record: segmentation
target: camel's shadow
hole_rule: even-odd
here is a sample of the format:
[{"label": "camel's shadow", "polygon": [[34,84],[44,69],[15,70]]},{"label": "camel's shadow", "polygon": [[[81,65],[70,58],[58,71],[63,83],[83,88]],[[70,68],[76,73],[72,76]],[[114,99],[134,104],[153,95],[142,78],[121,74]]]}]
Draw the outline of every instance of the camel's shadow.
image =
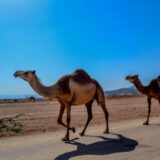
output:
[{"label": "camel's shadow", "polygon": [[106,155],[114,153],[122,152],[126,152],[133,151],[136,147],[138,144],[139,143],[135,140],[125,137],[122,135],[118,135],[114,134],[118,137],[116,138],[108,138],[101,136],[92,136],[95,137],[100,138],[101,140],[97,142],[90,144],[83,144],[74,140],[73,140],[67,143],[70,144],[75,145],[77,146],[77,150],[71,151],[63,154],[56,157],[55,160],[68,160],[73,157],[84,155]]}]

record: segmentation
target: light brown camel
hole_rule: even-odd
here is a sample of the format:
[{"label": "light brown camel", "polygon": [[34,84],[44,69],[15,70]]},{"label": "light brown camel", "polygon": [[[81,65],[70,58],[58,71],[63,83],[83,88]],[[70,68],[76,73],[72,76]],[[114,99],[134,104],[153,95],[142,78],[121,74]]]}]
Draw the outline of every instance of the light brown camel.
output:
[{"label": "light brown camel", "polygon": [[[16,71],[14,75],[16,77],[18,77],[28,82],[33,89],[40,95],[49,99],[56,98],[59,102],[61,104],[60,109],[58,120],[57,119],[58,124],[62,125],[67,128],[66,136],[61,140],[66,141],[70,140],[69,139],[69,130],[71,130],[75,133],[75,129],[74,127],[70,127],[70,123],[71,105],[80,105],[85,104],[87,110],[88,116],[88,118],[84,128],[80,134],[82,137],[85,133],[85,131],[89,123],[92,118],[92,104],[95,99],[97,102],[102,108],[105,115],[106,123],[106,129],[103,133],[109,133],[108,121],[108,117],[109,117],[105,102],[105,96],[102,88],[97,81],[91,78],[84,70],[80,69],[79,69],[74,72],[74,73],[67,75],[64,76],[57,81],[55,85],[49,86],[44,86],[40,81],[35,72],[36,71]],[[66,108],[67,117],[66,121],[67,125],[62,122],[62,117],[65,110]]]},{"label": "light brown camel", "polygon": [[149,119],[151,111],[151,102],[152,98],[157,99],[159,102],[160,105],[160,76],[154,79],[150,82],[148,86],[143,86],[138,76],[139,75],[134,75],[132,76],[127,76],[126,79],[127,80],[134,84],[139,92],[142,93],[142,94],[147,96],[148,108],[148,113],[147,120],[142,124],[147,125],[149,124]]}]

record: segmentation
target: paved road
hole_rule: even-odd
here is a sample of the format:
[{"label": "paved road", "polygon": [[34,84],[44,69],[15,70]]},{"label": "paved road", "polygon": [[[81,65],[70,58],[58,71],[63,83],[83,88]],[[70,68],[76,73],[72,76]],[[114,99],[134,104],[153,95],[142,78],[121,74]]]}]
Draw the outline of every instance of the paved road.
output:
[{"label": "paved road", "polygon": [[154,118],[152,116],[152,125],[148,126],[141,126],[143,120],[137,120],[117,123],[112,125],[111,130],[114,134],[104,135],[102,133],[104,126],[100,126],[88,128],[87,133],[88,136],[82,137],[79,138],[78,134],[72,134],[72,138],[76,137],[80,139],[74,139],[69,143],[64,143],[59,140],[64,136],[64,131],[34,135],[17,137],[5,138],[0,138],[0,160],[83,160],[144,160],[160,160],[160,117]]}]

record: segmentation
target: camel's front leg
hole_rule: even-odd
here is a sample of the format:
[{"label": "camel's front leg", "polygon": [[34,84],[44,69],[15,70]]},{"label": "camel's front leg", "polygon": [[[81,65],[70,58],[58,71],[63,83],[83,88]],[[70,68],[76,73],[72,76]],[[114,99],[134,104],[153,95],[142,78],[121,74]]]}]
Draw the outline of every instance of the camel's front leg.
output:
[{"label": "camel's front leg", "polygon": [[[63,123],[62,118],[63,115],[65,110],[65,105],[61,104],[60,108],[60,112],[58,118],[57,123],[67,128],[67,125]],[[72,130],[73,133],[75,133],[75,128],[73,127],[68,129],[71,130]]]},{"label": "camel's front leg", "polygon": [[61,140],[64,141],[69,141],[69,132],[70,124],[71,118],[70,120],[71,109],[71,105],[67,105],[66,107],[67,117],[66,119],[67,123],[67,131],[65,137]]}]

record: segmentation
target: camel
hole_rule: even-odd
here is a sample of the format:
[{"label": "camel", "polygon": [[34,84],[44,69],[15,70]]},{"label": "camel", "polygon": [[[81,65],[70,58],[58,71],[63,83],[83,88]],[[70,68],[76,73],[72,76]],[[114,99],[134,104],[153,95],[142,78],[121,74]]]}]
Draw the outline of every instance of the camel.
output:
[{"label": "camel", "polygon": [[[87,110],[88,116],[88,118],[84,128],[80,134],[80,136],[84,136],[88,125],[92,118],[93,118],[92,113],[92,104],[94,100],[96,100],[98,105],[100,105],[104,113],[106,122],[106,128],[104,132],[105,133],[109,133],[109,128],[108,121],[109,115],[106,107],[105,100],[105,96],[102,88],[98,82],[94,79],[90,77],[86,71],[81,69],[79,69],[74,72],[68,75],[66,75],[60,78],[54,85],[48,86],[44,86],[40,81],[36,74],[36,71],[16,71],[14,74],[15,77],[18,77],[28,82],[33,89],[34,90],[40,95],[46,98],[51,99],[55,98],[59,101],[60,105],[60,110],[58,118],[57,123],[67,128],[66,134],[62,141],[69,141],[69,130],[70,130],[75,133],[75,128],[70,126],[71,117],[70,119],[71,110],[71,105],[75,106],[85,104]],[[67,118],[66,119],[67,124],[63,123],[62,120],[63,114],[65,110],[66,109]]]},{"label": "camel", "polygon": [[148,112],[147,119],[143,124],[143,125],[147,125],[149,124],[149,120],[151,111],[151,102],[152,98],[153,98],[159,101],[159,105],[160,103],[160,76],[154,79],[150,82],[148,86],[143,86],[138,76],[139,75],[134,75],[132,76],[127,76],[126,79],[127,80],[134,84],[139,92],[142,93],[142,94],[147,96],[148,108]]}]

